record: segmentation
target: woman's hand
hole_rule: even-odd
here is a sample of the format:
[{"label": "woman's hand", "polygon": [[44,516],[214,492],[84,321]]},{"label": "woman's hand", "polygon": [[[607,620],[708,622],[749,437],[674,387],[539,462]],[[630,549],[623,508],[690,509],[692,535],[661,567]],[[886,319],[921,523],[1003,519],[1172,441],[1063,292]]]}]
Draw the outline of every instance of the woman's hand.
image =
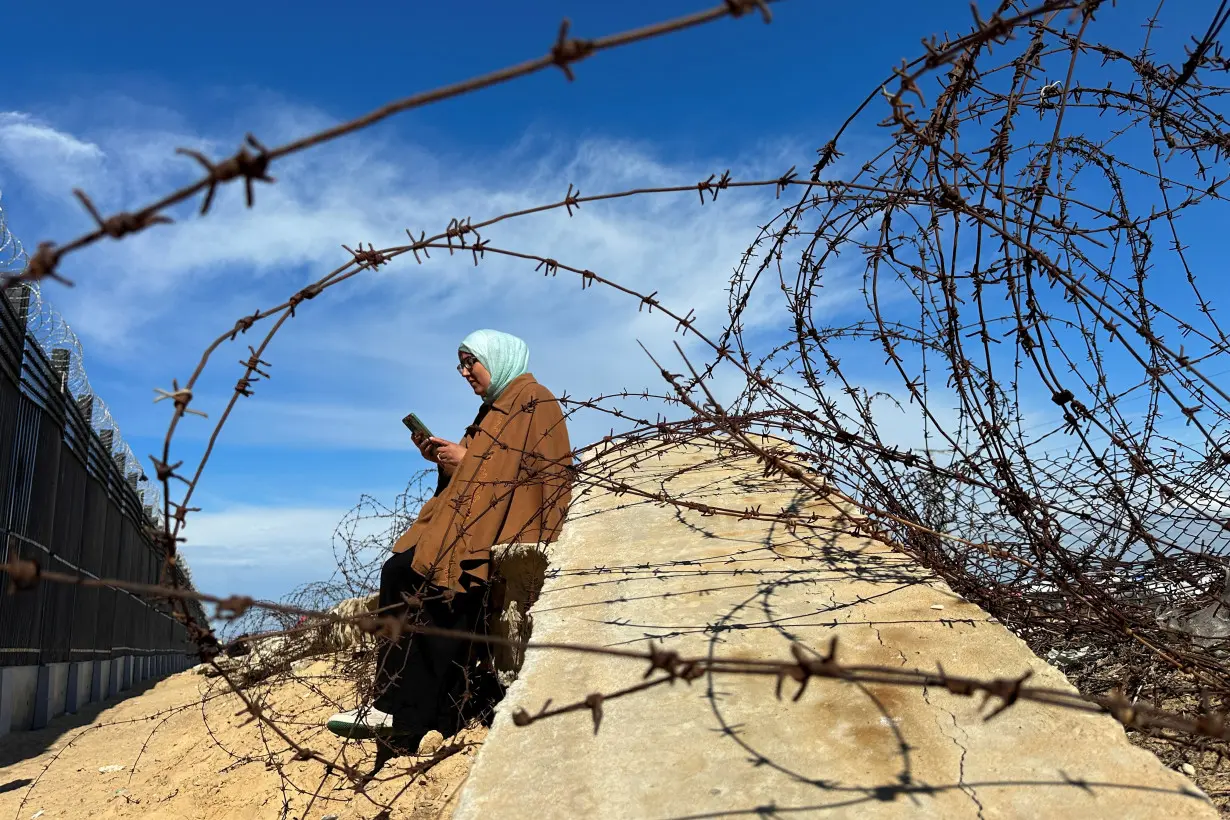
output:
[{"label": "woman's hand", "polygon": [[442,467],[450,476],[455,470],[466,453],[466,449],[459,444],[437,437],[423,438],[414,435],[413,439],[425,459]]},{"label": "woman's hand", "polygon": [[466,448],[457,443],[436,437],[427,440],[427,445],[434,448],[435,461],[451,476],[466,454]]},{"label": "woman's hand", "polygon": [[425,460],[434,463],[439,463],[437,459],[436,445],[432,443],[432,440],[418,432],[412,433],[412,440]]}]

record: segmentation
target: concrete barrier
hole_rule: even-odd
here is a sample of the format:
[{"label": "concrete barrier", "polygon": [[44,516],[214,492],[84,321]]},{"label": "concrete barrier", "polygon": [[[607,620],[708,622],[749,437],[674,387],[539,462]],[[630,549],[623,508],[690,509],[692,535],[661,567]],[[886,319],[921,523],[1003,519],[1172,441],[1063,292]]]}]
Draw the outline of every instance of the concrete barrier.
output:
[{"label": "concrete barrier", "polygon": [[0,736],[13,732],[44,728],[59,715],[76,713],[87,704],[106,700],[144,681],[161,678],[186,668],[186,656],[181,653],[150,656],[125,656],[113,659],[7,667],[0,667]]},{"label": "concrete barrier", "polygon": [[[518,727],[509,716],[516,707],[535,714],[549,700],[553,708],[641,683],[646,666],[612,657],[530,649],[459,796],[454,819],[549,820],[556,818],[868,817],[1217,818],[1217,811],[1191,782],[1127,740],[1122,727],[1108,716],[1020,703],[988,722],[978,699],[957,697],[944,690],[812,680],[798,702],[790,701],[798,685],[786,679],[783,699],[775,698],[773,677],[720,675],[667,685],[603,703],[597,731],[588,708]],[[789,661],[792,642],[822,653],[835,635],[843,663],[945,671],[982,678],[1016,677],[1032,669],[1031,685],[1073,690],[1062,674],[1035,656],[1022,641],[898,552],[849,534],[837,507],[792,494],[781,481],[760,479],[758,464],[714,462],[715,449],[696,447],[642,460],[635,471],[621,469],[618,478],[649,490],[726,508],[797,509],[825,517],[814,526],[798,527],[698,513],[596,492],[580,499],[560,540],[550,548],[551,570],[533,612],[535,641],[646,649],[650,641],[686,655]]]},{"label": "concrete barrier", "polygon": [[75,714],[84,705],[89,703],[92,684],[91,669],[93,664],[89,662],[76,662],[70,665],[69,676],[69,681],[65,711],[70,714]]},{"label": "concrete barrier", "polygon": [[89,701],[94,702],[104,700],[111,694],[110,687],[110,660],[99,660],[91,663],[91,683]]},{"label": "concrete barrier", "polygon": [[33,725],[35,716],[35,704],[39,680],[39,667],[35,666],[0,667],[0,727],[0,732],[30,729]]},{"label": "concrete barrier", "polygon": [[68,696],[69,672],[70,663],[65,662],[60,663],[44,664],[37,667],[35,700],[31,728],[38,729],[43,728],[49,721],[65,712]]}]

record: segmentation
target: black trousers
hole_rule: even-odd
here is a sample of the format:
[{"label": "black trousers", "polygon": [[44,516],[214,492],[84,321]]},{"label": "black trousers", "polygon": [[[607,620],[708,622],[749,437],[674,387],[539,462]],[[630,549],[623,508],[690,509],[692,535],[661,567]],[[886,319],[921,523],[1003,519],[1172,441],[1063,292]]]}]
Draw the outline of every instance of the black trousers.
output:
[{"label": "black trousers", "polygon": [[[461,728],[467,702],[474,698],[473,670],[476,646],[471,640],[404,633],[397,642],[383,640],[377,660],[375,708],[394,716],[394,729],[407,734],[421,734],[436,728],[448,737]],[[402,594],[424,593],[422,608],[410,611],[411,621],[421,625],[471,632],[485,632],[487,585],[473,585],[467,593],[455,593],[450,600],[445,600],[442,589],[426,583],[424,578],[412,568],[413,551],[393,554],[382,566],[379,600],[380,607],[403,603]],[[406,614],[405,608],[390,613]]]}]

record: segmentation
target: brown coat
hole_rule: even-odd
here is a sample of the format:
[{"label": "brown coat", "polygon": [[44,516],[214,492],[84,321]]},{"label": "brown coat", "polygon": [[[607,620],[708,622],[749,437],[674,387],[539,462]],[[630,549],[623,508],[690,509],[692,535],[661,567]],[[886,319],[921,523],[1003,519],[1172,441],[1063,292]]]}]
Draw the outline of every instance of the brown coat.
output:
[{"label": "brown coat", "polygon": [[476,431],[471,430],[460,442],[467,450],[444,491],[424,504],[416,520],[394,545],[394,553],[414,549],[413,568],[436,585],[463,592],[462,574],[487,581],[492,547],[498,544],[554,541],[558,537],[571,496],[571,449],[565,421],[556,398],[528,373],[514,379],[492,405]]}]

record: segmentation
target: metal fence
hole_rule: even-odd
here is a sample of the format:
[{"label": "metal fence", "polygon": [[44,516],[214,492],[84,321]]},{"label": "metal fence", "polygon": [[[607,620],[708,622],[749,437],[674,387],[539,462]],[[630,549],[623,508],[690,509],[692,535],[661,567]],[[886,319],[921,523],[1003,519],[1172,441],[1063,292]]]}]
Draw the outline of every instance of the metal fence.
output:
[{"label": "metal fence", "polygon": [[[96,431],[90,422],[95,400],[87,394],[75,398],[67,388],[70,350],[44,351],[27,329],[31,290],[21,285],[8,289],[0,300],[0,546],[9,561],[28,557],[48,569],[91,577],[157,584],[164,556],[146,532],[156,518],[154,507],[144,504],[141,467],[115,451],[113,430]],[[117,589],[43,584],[30,591],[7,595],[0,588],[0,667],[191,651],[184,626],[173,618],[166,600],[146,600]],[[8,578],[0,572],[0,584],[7,590]],[[188,580],[177,567],[181,584]]]}]

